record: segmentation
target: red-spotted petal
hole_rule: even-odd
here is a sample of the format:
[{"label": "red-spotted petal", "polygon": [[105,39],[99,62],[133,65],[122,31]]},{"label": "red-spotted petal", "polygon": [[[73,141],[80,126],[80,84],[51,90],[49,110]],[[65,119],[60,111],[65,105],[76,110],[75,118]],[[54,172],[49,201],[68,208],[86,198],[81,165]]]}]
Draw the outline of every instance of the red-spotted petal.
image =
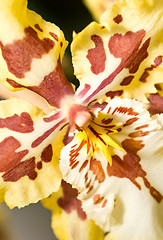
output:
[{"label": "red-spotted petal", "polygon": [[[140,102],[134,100],[122,99],[117,98],[110,101],[100,114],[90,123],[89,130],[95,129],[92,132],[96,138],[92,138],[87,131],[89,142],[85,137],[82,140],[83,132],[76,133],[74,139],[62,149],[60,166],[64,179],[77,188],[80,194],[78,198],[82,200],[82,205],[88,216],[106,231],[111,232],[108,236],[122,240],[137,239],[161,240],[162,233],[162,214],[160,214],[163,208],[163,192],[162,183],[163,179],[161,171],[163,167],[163,161],[162,157],[163,151],[163,131],[160,122],[157,118],[151,118],[148,112]],[[112,164],[109,163],[104,153],[105,152],[99,143],[101,140],[106,146],[109,142],[108,148],[112,159]],[[107,140],[105,134],[117,143],[117,146]],[[95,141],[92,151],[90,146],[91,138]],[[141,226],[138,231],[135,227],[139,220]],[[103,128],[103,134],[99,133],[100,127]],[[110,127],[118,132],[108,131]],[[103,118],[99,115],[103,113]],[[157,144],[153,146],[153,141]]]},{"label": "red-spotted petal", "polygon": [[130,0],[132,1],[125,0],[127,1],[118,1],[101,17],[101,25],[94,22],[87,26],[83,31],[78,34],[74,34],[74,38],[72,44],[72,48],[73,63],[76,75],[80,82],[80,86],[77,91],[76,96],[78,102],[83,102],[87,104],[96,99],[100,100],[102,102],[107,97],[111,98],[118,96],[137,99],[147,103],[146,93],[156,93],[156,90],[155,84],[162,83],[162,68],[163,64],[162,57],[163,48],[162,39],[162,21],[163,9],[161,0],[154,0],[150,2],[146,0],[140,1]]},{"label": "red-spotted petal", "polygon": [[0,81],[8,88],[13,91],[19,90],[22,88],[27,88],[37,93],[46,99],[51,106],[60,107],[61,101],[65,96],[74,95],[74,90],[71,84],[67,80],[62,69],[61,64],[64,52],[68,42],[65,39],[62,31],[55,25],[45,21],[38,15],[34,12],[26,9],[27,1],[21,0],[20,1],[14,0],[2,0],[0,4],[0,20],[1,24],[0,37],[0,63],[1,67],[0,76]]},{"label": "red-spotted petal", "polygon": [[49,197],[48,198],[43,200],[42,202],[44,206],[51,210],[52,210],[52,228],[58,239],[63,240],[103,240],[104,238],[104,233],[92,220],[88,220],[86,215],[84,211],[82,210],[81,201],[77,198],[78,192],[77,190],[72,188],[72,186],[64,181],[63,180],[60,188],[58,192],[54,193]]},{"label": "red-spotted petal", "polygon": [[61,180],[61,174],[59,168],[59,157],[60,151],[63,146],[63,138],[66,131],[66,120],[64,116],[60,111],[56,112],[54,110],[51,114],[46,115],[38,108],[24,101],[12,98],[14,99],[2,101],[0,103],[0,111],[1,115],[0,120],[0,188],[1,200],[3,200],[11,207],[16,207],[14,206],[22,207],[46,197],[53,192],[58,190]]}]

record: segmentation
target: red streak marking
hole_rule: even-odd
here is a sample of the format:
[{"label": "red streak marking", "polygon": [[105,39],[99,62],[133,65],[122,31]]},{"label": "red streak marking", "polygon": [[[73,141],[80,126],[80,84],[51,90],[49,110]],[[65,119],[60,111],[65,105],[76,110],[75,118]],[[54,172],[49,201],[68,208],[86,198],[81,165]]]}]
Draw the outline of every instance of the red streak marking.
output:
[{"label": "red streak marking", "polygon": [[15,82],[14,80],[10,79],[6,79],[7,81],[11,86],[15,88],[19,88],[24,87],[29,89],[35,92],[46,99],[51,106],[54,106],[58,108],[60,107],[60,103],[62,99],[63,99],[65,95],[74,95],[74,90],[70,82],[68,82],[63,72],[62,67],[60,61],[58,61],[57,65],[54,71],[53,71],[46,76],[44,78],[40,85],[36,86],[24,86]]},{"label": "red streak marking", "polygon": [[112,114],[113,114],[117,112],[129,115],[133,115],[136,116],[140,114],[138,112],[134,112],[133,108],[129,107],[131,108],[125,107],[116,107]]},{"label": "red streak marking", "polygon": [[148,99],[150,103],[148,107],[148,111],[153,115],[153,114],[162,113],[163,113],[163,96],[161,96],[158,94],[150,94],[150,95]]},{"label": "red streak marking", "polygon": [[25,31],[25,36],[23,39],[19,40],[15,40],[10,44],[6,44],[5,47],[1,41],[0,42],[0,46],[2,50],[2,55],[8,66],[9,71],[13,74],[18,78],[24,78],[26,72],[30,71],[33,58],[37,58],[40,59],[43,55],[48,53],[54,46],[54,42],[51,39],[45,38],[42,40],[39,39],[37,33],[33,28],[29,27],[24,29],[24,33]]},{"label": "red streak marking", "polygon": [[132,76],[125,77],[121,83],[119,84],[122,86],[126,86],[130,84],[134,77],[135,76],[130,75]]},{"label": "red streak marking", "polygon": [[125,127],[131,125],[139,119],[140,118],[135,117],[134,118],[128,119],[124,125],[122,126]]},{"label": "red streak marking", "polygon": [[111,37],[109,41],[109,49],[111,54],[116,58],[121,58],[121,62],[119,66],[115,69],[115,71],[110,74],[106,79],[104,79],[94,92],[83,102],[86,103],[93,97],[113,81],[118,74],[125,68],[128,68],[130,73],[135,73],[138,69],[143,60],[148,57],[147,47],[149,46],[150,38],[146,40],[142,46],[141,48],[140,46],[142,41],[145,35],[145,30],[141,30],[136,32],[135,33],[130,31],[125,34],[124,36],[121,34],[116,34]]},{"label": "red streak marking", "polygon": [[41,155],[41,160],[47,163],[48,161],[49,163],[52,159],[53,153],[52,145],[50,143],[43,151]]},{"label": "red streak marking", "polygon": [[77,97],[81,98],[85,96],[90,89],[91,87],[89,84],[85,84],[83,90],[82,90],[78,93]]},{"label": "red streak marking", "polygon": [[155,199],[157,202],[161,202],[161,201],[163,198],[163,196],[155,189],[154,189],[146,178],[146,173],[142,168],[139,162],[140,162],[140,160],[139,156],[133,153],[129,152],[122,159],[117,155],[112,156],[113,162],[112,160],[112,165],[111,167],[108,162],[107,171],[107,172],[110,177],[113,176],[120,178],[128,178],[140,191],[141,189],[141,187],[136,181],[137,178],[140,177],[144,180],[145,186],[149,189],[151,194]]},{"label": "red streak marking", "polygon": [[93,204],[96,205],[100,203],[104,200],[104,197],[101,197],[100,194],[97,194],[93,196]]},{"label": "red streak marking", "polygon": [[49,32],[50,35],[57,41],[58,41],[58,37],[55,33],[51,32]]},{"label": "red streak marking", "polygon": [[41,144],[51,133],[55,131],[56,128],[60,126],[60,124],[64,123],[66,120],[67,119],[62,119],[61,121],[57,123],[57,124],[47,131],[41,136],[34,141],[31,145],[32,148],[34,148]]},{"label": "red streak marking", "polygon": [[90,187],[87,192],[88,195],[93,189],[93,186],[90,186]]},{"label": "red streak marking", "polygon": [[107,112],[107,114],[109,114],[111,110],[111,108],[110,106]]},{"label": "red streak marking", "polygon": [[0,119],[0,128],[7,128],[13,131],[24,133],[29,133],[33,131],[34,130],[33,126],[33,122],[30,116],[27,112],[23,112],[19,117],[17,114],[12,115],[14,116],[3,118],[5,119],[1,118]]},{"label": "red streak marking", "polygon": [[113,118],[110,118],[106,119],[102,119],[101,123],[102,122],[104,124],[110,124],[113,120]]},{"label": "red streak marking", "polygon": [[35,24],[35,26],[34,24],[35,28],[41,32],[43,32],[43,29],[38,25],[40,24]]},{"label": "red streak marking", "polygon": [[76,168],[79,163],[79,161],[75,162],[73,166],[70,168],[72,169]]},{"label": "red streak marking", "polygon": [[85,212],[82,209],[81,201],[77,199],[78,193],[77,189],[72,188],[72,186],[64,181],[62,181],[63,197],[58,199],[58,205],[68,213],[66,214],[70,214],[73,210],[77,211],[77,213],[80,219],[83,221],[87,219]]},{"label": "red streak marking", "polygon": [[88,162],[88,160],[85,160],[81,167],[80,166],[79,172],[80,172],[87,166]]},{"label": "red streak marking", "polygon": [[123,20],[123,19],[122,15],[117,15],[114,19],[113,17],[114,22],[118,24],[122,22]]},{"label": "red streak marking", "polygon": [[69,125],[69,123],[67,123],[63,125],[60,129],[61,132],[65,127]]},{"label": "red streak marking", "polygon": [[91,180],[87,183],[86,188],[90,187],[91,181]]},{"label": "red streak marking", "polygon": [[28,176],[30,180],[35,180],[35,179],[37,176],[37,172],[35,170],[36,165],[35,162],[35,157],[33,157],[29,159],[19,163],[17,166],[3,175],[2,176],[4,180],[4,181],[15,182],[19,180],[21,178],[25,176]]},{"label": "red streak marking", "polygon": [[123,90],[119,90],[115,91],[108,91],[106,94],[106,96],[111,98],[112,99],[116,96],[121,96],[123,94]]},{"label": "red streak marking", "polygon": [[133,138],[145,136],[149,135],[150,132],[148,131],[144,132],[140,130],[139,131],[133,132],[128,135],[129,137]]},{"label": "red streak marking", "polygon": [[149,125],[150,124],[146,124],[142,125],[138,127],[135,128],[135,130],[138,130],[143,128],[147,128]]},{"label": "red streak marking", "polygon": [[105,66],[106,56],[103,41],[101,37],[96,35],[92,35],[91,38],[91,39],[95,44],[95,48],[89,49],[88,52],[87,57],[91,65],[91,71],[95,74],[97,75],[105,70]]},{"label": "red streak marking", "polygon": [[[85,139],[84,141],[83,139],[82,141],[78,147],[74,149],[71,150],[69,155],[70,157],[69,162],[70,160],[70,166],[69,164],[70,168],[76,161],[76,159],[79,155],[80,150],[81,150],[86,143]],[[71,148],[73,148],[72,146]]]},{"label": "red streak marking", "polygon": [[96,177],[95,179],[98,180],[99,183],[102,183],[105,179],[105,173],[102,167],[102,166],[101,162],[95,159],[91,158],[90,163],[90,170],[94,172],[92,173],[97,176]]},{"label": "red streak marking", "polygon": [[[96,130],[90,126],[88,126],[89,128],[96,137],[100,139],[101,142],[105,145],[106,145],[105,141],[103,140],[98,132],[96,132]],[[96,124],[96,125],[100,126],[97,124]]]},{"label": "red streak marking", "polygon": [[107,199],[105,199],[102,205],[102,209],[103,208],[105,207],[107,203]]},{"label": "red streak marking", "polygon": [[44,118],[42,119],[46,122],[50,122],[56,120],[60,117],[61,117],[61,112],[58,112],[49,117]]}]

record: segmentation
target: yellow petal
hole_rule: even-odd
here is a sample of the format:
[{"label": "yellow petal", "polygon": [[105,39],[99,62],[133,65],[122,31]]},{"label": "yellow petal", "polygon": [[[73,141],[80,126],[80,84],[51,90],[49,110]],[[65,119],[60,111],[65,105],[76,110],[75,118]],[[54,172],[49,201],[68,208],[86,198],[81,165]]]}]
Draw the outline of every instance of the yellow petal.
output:
[{"label": "yellow petal", "polygon": [[155,84],[162,83],[163,81],[162,75],[163,69],[162,57],[163,49],[163,42],[162,38],[163,30],[163,4],[161,0],[146,1],[146,0],[139,1],[119,0],[101,17],[101,24],[93,23],[89,25],[80,33],[75,35],[72,45],[73,62],[76,76],[80,81],[80,86],[76,92],[78,102],[88,103],[95,99],[103,97],[104,102],[104,96],[112,98],[116,96],[135,98],[144,102],[147,102],[146,93],[156,93]]},{"label": "yellow petal", "polygon": [[93,15],[94,19],[98,20],[98,22],[101,16],[104,12],[106,10],[111,7],[116,0],[83,0],[83,1],[88,8],[92,15]]},{"label": "yellow petal", "polygon": [[37,201],[48,196],[53,192],[58,190],[61,180],[61,174],[59,168],[59,159],[60,151],[63,146],[63,138],[67,128],[63,128],[65,124],[65,120],[60,111],[50,113],[49,115],[45,115],[40,109],[22,100],[14,99],[6,100],[0,102],[0,114],[1,112],[0,121],[0,189],[1,201],[4,201],[12,208],[16,206],[21,207]]},{"label": "yellow petal", "polygon": [[81,208],[81,204],[80,200],[77,199],[77,191],[76,189],[72,189],[71,185],[65,182],[62,182],[62,186],[57,193],[52,194],[49,198],[45,199],[42,201],[43,205],[49,209],[53,211],[52,218],[52,227],[54,232],[59,240],[103,240],[104,238],[104,232],[92,221],[94,220],[88,220],[85,214]]},{"label": "yellow petal", "polygon": [[75,93],[71,85],[66,79],[62,69],[61,64],[64,52],[68,42],[65,40],[63,32],[54,24],[44,21],[39,15],[34,12],[29,10],[26,8],[27,2],[26,0],[2,0],[0,4],[0,19],[1,23],[0,36],[0,64],[1,68],[0,75],[0,81],[8,88],[14,91],[25,87],[37,93],[45,98],[51,106],[59,107],[61,99],[66,95],[71,95]]}]

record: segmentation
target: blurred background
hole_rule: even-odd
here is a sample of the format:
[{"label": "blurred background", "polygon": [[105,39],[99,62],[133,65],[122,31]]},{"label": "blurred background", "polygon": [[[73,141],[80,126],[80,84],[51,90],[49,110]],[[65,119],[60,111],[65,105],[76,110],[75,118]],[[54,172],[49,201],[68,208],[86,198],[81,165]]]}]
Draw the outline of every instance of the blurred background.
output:
[{"label": "blurred background", "polygon": [[[11,210],[4,204],[2,204],[1,212],[3,216],[2,222],[0,222],[0,240],[56,240],[57,238],[55,237],[51,228],[51,212],[43,207],[40,202],[36,204],[32,204],[24,208],[20,209],[14,208],[16,209]],[[91,15],[83,4],[81,0],[28,0],[28,8],[37,12],[47,21],[53,22],[62,29],[64,33],[67,40],[71,43],[72,39],[72,35],[73,31],[79,32],[92,21]],[[66,76],[68,80],[72,82],[78,87],[78,81],[73,74],[73,69],[71,60],[70,45],[69,43],[63,62],[64,71]]]}]

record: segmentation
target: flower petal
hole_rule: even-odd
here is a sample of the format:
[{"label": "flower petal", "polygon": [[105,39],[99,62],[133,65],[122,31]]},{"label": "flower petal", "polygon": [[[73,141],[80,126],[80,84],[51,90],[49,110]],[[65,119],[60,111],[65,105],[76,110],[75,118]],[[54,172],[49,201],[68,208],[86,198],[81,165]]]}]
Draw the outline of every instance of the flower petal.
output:
[{"label": "flower petal", "polygon": [[114,96],[118,96],[137,99],[147,103],[146,93],[154,93],[157,91],[154,85],[162,82],[162,65],[163,67],[162,58],[163,47],[162,40],[162,22],[163,8],[161,0],[155,0],[149,1],[145,0],[141,1],[130,0],[124,0],[122,1],[118,1],[101,18],[101,24],[94,23],[94,22],[89,25],[79,34],[74,34],[74,39],[72,45],[73,62],[76,76],[80,81],[80,86],[76,92],[78,102],[90,103],[89,102],[98,98],[102,100],[107,97],[113,98]]},{"label": "flower petal", "polygon": [[58,239],[63,240],[103,240],[104,238],[104,234],[102,230],[92,221],[94,220],[88,220],[86,215],[83,211],[81,207],[81,201],[76,198],[78,194],[77,190],[72,188],[71,185],[63,181],[62,180],[62,184],[58,192],[54,193],[48,198],[43,200],[42,202],[44,206],[53,211],[52,220],[52,228]]},{"label": "flower petal", "polygon": [[60,107],[62,98],[68,95],[73,95],[74,91],[72,85],[67,81],[62,69],[61,63],[67,43],[61,30],[55,25],[45,21],[37,14],[35,12],[31,11],[26,8],[27,2],[26,0],[2,0],[0,4],[0,19],[1,23],[0,38],[0,49],[1,47],[0,62],[1,68],[0,75],[0,79],[3,84],[11,90],[15,91],[25,87],[37,93],[46,99],[51,106]]},{"label": "flower petal", "polygon": [[111,7],[116,0],[83,0],[86,6],[87,6],[94,18],[94,20],[95,18],[98,22],[101,16],[105,11],[106,10]]},{"label": "flower petal", "polygon": [[0,102],[0,111],[1,115],[0,122],[0,190],[1,198],[12,208],[16,206],[21,207],[37,201],[48,196],[53,192],[58,190],[61,180],[61,174],[59,168],[59,157],[60,151],[63,146],[63,142],[62,141],[67,128],[65,127],[66,121],[63,115],[60,111],[56,112],[54,110],[51,114],[46,115],[38,108],[22,100],[14,99],[6,100]]},{"label": "flower petal", "polygon": [[[93,155],[88,150],[88,143],[84,139],[79,142],[79,137],[75,135],[74,139],[61,150],[61,157],[60,168],[63,174],[64,179],[78,189],[79,193],[79,197],[82,201],[82,205],[89,218],[93,219],[104,231],[110,232],[109,238],[124,240],[137,239],[161,240],[163,232],[162,223],[163,217],[162,213],[163,205],[163,189],[162,184],[163,178],[161,170],[163,167],[163,130],[160,124],[161,120],[154,117],[150,118],[148,111],[144,108],[142,103],[132,100],[115,98],[111,100],[103,111],[105,117],[102,122],[106,130],[107,124],[122,123],[115,133],[108,134],[113,140],[125,150],[125,152],[113,146],[108,146],[112,157],[112,165],[110,165],[100,148],[96,147]],[[140,228],[134,228],[139,220]],[[103,138],[102,133],[99,137]],[[154,141],[156,145],[152,146]],[[113,121],[110,123],[110,118]]]}]

